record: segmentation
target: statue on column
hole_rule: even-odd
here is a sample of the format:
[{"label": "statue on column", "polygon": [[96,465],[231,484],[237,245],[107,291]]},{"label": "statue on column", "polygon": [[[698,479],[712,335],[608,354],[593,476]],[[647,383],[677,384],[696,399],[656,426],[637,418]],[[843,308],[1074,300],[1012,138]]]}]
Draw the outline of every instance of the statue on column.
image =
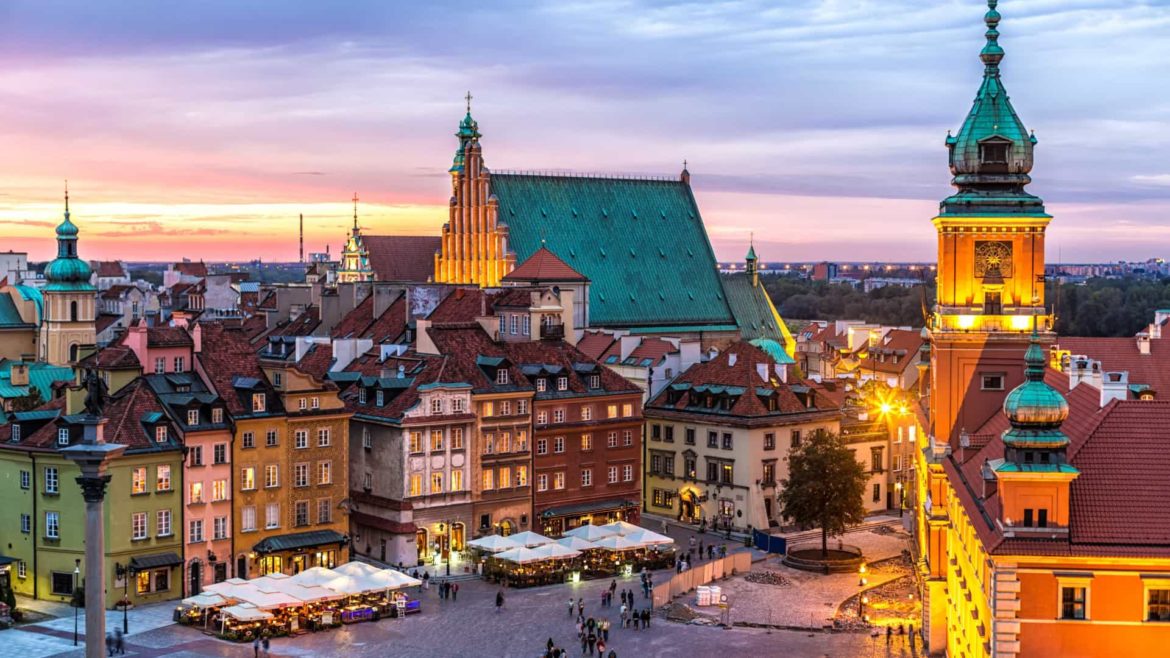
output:
[{"label": "statue on column", "polygon": [[85,371],[84,385],[86,389],[86,396],[84,400],[84,409],[86,414],[95,417],[100,417],[102,413],[103,397],[103,385],[95,369],[90,368]]}]

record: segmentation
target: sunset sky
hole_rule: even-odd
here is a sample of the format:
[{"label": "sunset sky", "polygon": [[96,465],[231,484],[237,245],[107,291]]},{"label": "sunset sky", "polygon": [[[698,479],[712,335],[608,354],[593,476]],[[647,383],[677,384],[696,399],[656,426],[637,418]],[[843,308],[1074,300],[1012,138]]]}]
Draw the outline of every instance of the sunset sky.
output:
[{"label": "sunset sky", "polygon": [[[447,174],[466,90],[470,90],[490,168],[677,174],[684,159],[718,257],[741,258],[751,231],[763,260],[934,259],[931,218],[950,189],[943,139],[962,122],[980,81],[983,0],[653,1],[453,2],[202,0],[196,3],[143,0],[0,0],[0,250],[28,250],[33,260],[49,257],[66,177],[84,258],[296,260],[296,215],[305,213],[307,251],[338,250],[350,222],[352,193],[359,194],[361,224],[371,233],[438,234],[450,192]],[[1018,113],[1039,138],[1032,191],[1044,197],[1053,215],[1049,260],[1094,261],[1170,256],[1170,3],[1162,0],[1002,0],[1003,79]]]}]

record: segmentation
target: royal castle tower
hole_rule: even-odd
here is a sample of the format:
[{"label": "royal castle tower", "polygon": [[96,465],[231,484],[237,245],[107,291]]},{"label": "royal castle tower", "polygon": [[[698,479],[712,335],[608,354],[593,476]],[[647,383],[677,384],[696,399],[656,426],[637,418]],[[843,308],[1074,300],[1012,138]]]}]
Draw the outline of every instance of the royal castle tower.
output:
[{"label": "royal castle tower", "polygon": [[337,272],[337,282],[342,283],[348,283],[369,281],[374,278],[374,273],[369,261],[369,254],[359,226],[357,208],[358,198],[356,192],[352,200],[354,204],[353,221],[352,231],[343,248],[340,260],[341,265]]},{"label": "royal castle tower", "polygon": [[1027,192],[1036,141],[1016,114],[1001,81],[1000,64],[1005,54],[999,43],[997,0],[988,0],[986,43],[979,56],[984,65],[983,79],[972,109],[957,134],[946,138],[955,193],[941,202],[939,215],[933,220],[938,236],[937,301],[931,321],[931,432],[940,442],[953,443],[963,430],[978,428],[999,409],[1006,392],[1024,382],[1023,357],[1029,345],[1029,335],[1035,326],[1041,342],[1050,343],[1053,337],[1044,299],[1044,238],[1051,216],[1046,213],[1041,199]]},{"label": "royal castle tower", "polygon": [[508,252],[508,226],[498,220],[499,201],[490,191],[490,174],[483,162],[478,125],[470,113],[470,93],[467,97],[467,114],[461,122],[457,134],[459,143],[450,172],[452,179],[452,193],[449,209],[449,219],[442,229],[441,252],[435,255],[435,281],[446,283],[470,283],[485,287],[498,287],[502,278],[515,267],[515,255]]},{"label": "royal castle tower", "polygon": [[70,365],[77,362],[82,347],[96,345],[96,290],[90,282],[91,268],[86,262],[78,257],[78,227],[71,222],[68,195],[66,190],[64,219],[56,230],[58,255],[45,269],[46,284],[43,290],[44,316],[38,339],[38,354],[40,359],[54,365]]}]

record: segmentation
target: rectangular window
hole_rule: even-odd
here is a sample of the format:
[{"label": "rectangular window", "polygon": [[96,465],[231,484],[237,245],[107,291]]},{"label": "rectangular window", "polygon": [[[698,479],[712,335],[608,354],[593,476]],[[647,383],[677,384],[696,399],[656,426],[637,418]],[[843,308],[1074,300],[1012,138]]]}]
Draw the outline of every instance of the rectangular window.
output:
[{"label": "rectangular window", "polygon": [[536,393],[544,393],[547,389],[547,379],[543,377],[536,379]]},{"label": "rectangular window", "polygon": [[775,483],[775,462],[764,462],[762,471],[763,475],[762,482],[765,484],[771,484]]},{"label": "rectangular window", "polygon": [[662,426],[658,424],[651,424],[651,435],[650,437],[651,441],[660,441],[662,432]]},{"label": "rectangular window", "polygon": [[554,438],[554,453],[565,453],[565,438],[559,436]]},{"label": "rectangular window", "polygon": [[227,500],[227,480],[225,479],[212,480],[212,501],[217,502]]},{"label": "rectangular window", "polygon": [[[501,368],[497,370],[496,377],[496,385],[507,385],[509,382],[509,372],[506,368]],[[507,413],[502,411],[505,415]]]},{"label": "rectangular window", "polygon": [[202,446],[190,446],[189,449],[190,465],[194,467],[203,465],[203,456]]},{"label": "rectangular window", "polygon": [[280,528],[280,504],[276,502],[267,503],[265,510],[265,528],[269,529]]},{"label": "rectangular window", "polygon": [[444,449],[444,433],[442,429],[432,429],[430,434],[431,438],[431,452],[442,452]]},{"label": "rectangular window", "polygon": [[615,404],[607,405],[607,416],[610,420],[618,417],[618,406]]},{"label": "rectangular window", "polygon": [[629,417],[633,416],[633,404],[627,403],[622,405],[622,413],[623,417]]},{"label": "rectangular window", "polygon": [[174,363],[174,372],[185,372],[185,361],[184,357],[180,356],[176,356],[173,361]]},{"label": "rectangular window", "polygon": [[1087,587],[1083,586],[1061,586],[1061,619],[1072,620],[1083,620],[1087,618]]},{"label": "rectangular window", "polygon": [[459,469],[451,471],[451,485],[450,490],[453,492],[458,492],[463,490],[463,471]]},{"label": "rectangular window", "polygon": [[592,469],[585,468],[580,471],[580,479],[582,487],[592,486]]},{"label": "rectangular window", "polygon": [[537,416],[536,425],[546,425],[548,422],[548,415],[547,411],[542,410],[537,412]]},{"label": "rectangular window", "polygon": [[363,475],[362,485],[364,489],[368,492],[372,489],[372,473],[367,471]]},{"label": "rectangular window", "polygon": [[546,455],[548,451],[547,448],[547,439],[541,438],[536,440],[536,455]]},{"label": "rectangular window", "polygon": [[580,408],[580,415],[582,421],[587,421],[591,420],[592,416],[592,406],[588,405],[585,405]]},{"label": "rectangular window", "polygon": [[19,578],[23,579],[27,577],[27,563],[21,559],[17,564],[17,574]]},{"label": "rectangular window", "polygon": [[482,472],[482,489],[486,491],[495,489],[494,476],[494,471],[490,469],[484,469]]},{"label": "rectangular window", "polygon": [[309,483],[309,465],[306,463],[299,463],[294,465],[294,487],[306,487]]},{"label": "rectangular window", "polygon": [[494,434],[490,433],[484,434],[482,443],[483,447],[483,454],[487,455],[494,454],[496,451]]},{"label": "rectangular window", "polygon": [[252,395],[252,409],[253,413],[263,413],[266,409],[266,395],[263,393],[256,393]]},{"label": "rectangular window", "polygon": [[221,517],[223,516],[213,518],[213,539],[218,540],[227,539],[227,517]]},{"label": "rectangular window", "polygon": [[548,475],[544,473],[537,474],[537,480],[536,487],[538,492],[543,492],[548,490]]},{"label": "rectangular window", "polygon": [[198,543],[204,540],[204,520],[200,519],[193,519],[187,523],[187,543]]},{"label": "rectangular window", "polygon": [[411,474],[410,479],[409,496],[422,496],[422,478],[421,474]]},{"label": "rectangular window", "polygon": [[221,424],[223,421],[223,409],[218,407],[212,409],[212,424]]},{"label": "rectangular window", "polygon": [[522,318],[522,334],[525,336],[529,336],[531,331],[531,317],[525,314]]},{"label": "rectangular window", "polygon": [[274,488],[279,486],[279,476],[278,465],[269,464],[265,468],[265,488]]},{"label": "rectangular window", "polygon": [[154,360],[154,370],[155,374],[161,374],[165,373],[165,366],[166,362],[165,357],[156,357]]},{"label": "rectangular window", "polygon": [[147,514],[143,512],[132,513],[132,540],[142,540],[147,538]]},{"label": "rectangular window", "polygon": [[1147,621],[1162,622],[1170,622],[1170,588],[1154,589],[1152,588],[1147,591]]},{"label": "rectangular window", "polygon": [[373,446],[372,445],[372,436],[368,428],[362,427],[362,445],[365,450],[371,450]]},{"label": "rectangular window", "polygon": [[733,449],[732,436],[734,436],[730,433],[723,433],[722,438],[722,448],[725,450],[729,450]]},{"label": "rectangular window", "polygon": [[554,490],[563,490],[565,487],[565,475],[563,471],[554,473]]},{"label": "rectangular window", "polygon": [[172,518],[170,509],[165,509],[156,511],[156,535],[159,537],[169,537],[172,533]]},{"label": "rectangular window", "polygon": [[527,465],[517,465],[516,470],[515,487],[523,487],[528,485]]},{"label": "rectangular window", "polygon": [[685,436],[684,440],[687,445],[695,445],[696,437],[696,432],[694,428],[685,428]]},{"label": "rectangular window", "polygon": [[608,484],[614,484],[619,481],[618,470],[618,466],[608,466]]},{"label": "rectangular window", "polygon": [[623,446],[628,447],[632,445],[632,438],[633,434],[632,430],[624,430],[623,435]]},{"label": "rectangular window", "polygon": [[247,467],[242,469],[241,470],[241,480],[240,485],[242,490],[246,491],[255,489],[255,467]]},{"label": "rectangular window", "polygon": [[137,467],[132,470],[132,494],[141,494],[146,493],[146,467]]},{"label": "rectangular window", "polygon": [[278,433],[276,429],[271,429],[266,432],[266,447],[276,447],[278,444]]},{"label": "rectangular window", "polygon": [[669,443],[674,443],[674,425],[667,425],[664,429],[665,433],[664,436],[664,440]]},{"label": "rectangular window", "polygon": [[294,504],[294,525],[298,527],[309,525],[309,505],[308,501],[296,501]]},{"label": "rectangular window", "polygon": [[199,411],[196,409],[192,409],[187,411],[187,425],[192,426],[199,424]]},{"label": "rectangular window", "polygon": [[410,453],[418,453],[422,452],[422,433],[417,431],[412,431],[409,435],[409,441],[408,448]]},{"label": "rectangular window", "polygon": [[872,498],[872,502],[877,503],[881,501],[881,487],[880,483],[873,484]]},{"label": "rectangular window", "polygon": [[513,335],[518,334],[518,330],[519,322],[518,323],[519,316],[516,314],[509,314],[509,333]]},{"label": "rectangular window", "polygon": [[684,478],[696,478],[697,470],[696,460],[694,456],[684,456]]},{"label": "rectangular window", "polygon": [[589,387],[595,389],[600,388],[600,376],[595,374],[589,375]]},{"label": "rectangular window", "polygon": [[510,440],[511,436],[509,432],[501,432],[496,443],[496,453],[506,453],[511,451],[511,442]]},{"label": "rectangular window", "polygon": [[71,595],[74,589],[76,578],[72,571],[66,572],[57,572],[55,571],[51,573],[51,590],[54,595]]},{"label": "rectangular window", "polygon": [[616,448],[618,444],[618,437],[617,432],[612,431],[607,434],[607,448]]},{"label": "rectangular window", "polygon": [[314,395],[310,400],[310,405],[311,409],[316,410],[320,408],[320,398]]},{"label": "rectangular window", "polygon": [[20,522],[21,532],[27,534],[31,533],[31,515],[23,513],[20,516]]},{"label": "rectangular window", "polygon": [[766,433],[764,436],[763,449],[767,451],[775,450],[776,445],[775,440],[775,433]]},{"label": "rectangular window", "polygon": [[294,431],[294,447],[297,449],[306,449],[308,446],[308,430],[302,429]]},{"label": "rectangular window", "polygon": [[332,483],[332,474],[331,461],[322,461],[318,463],[318,485],[328,485]]},{"label": "rectangular window", "polygon": [[871,450],[871,472],[882,472],[884,469],[884,447],[873,447]]},{"label": "rectangular window", "polygon": [[195,481],[190,483],[189,494],[189,503],[193,504],[204,503],[203,490],[203,483],[200,481]]},{"label": "rectangular window", "polygon": [[58,439],[57,441],[58,445],[68,445],[70,433],[68,428],[63,427],[58,429]]},{"label": "rectangular window", "polygon": [[443,407],[442,403],[442,399],[437,397],[432,399],[430,407],[432,415],[442,414]]},{"label": "rectangular window", "polygon": [[713,461],[707,461],[707,481],[714,482],[718,480],[718,463]]},{"label": "rectangular window", "polygon": [[26,490],[31,488],[31,471],[25,470],[20,470],[20,488]]},{"label": "rectangular window", "polygon": [[734,482],[733,473],[733,465],[729,463],[723,463],[721,469],[721,483],[726,484],[730,484]]},{"label": "rectangular window", "polygon": [[528,413],[528,400],[519,400],[517,403],[517,413],[523,415]]},{"label": "rectangular window", "polygon": [[319,428],[317,434],[317,443],[318,447],[329,447],[331,444],[331,428]]},{"label": "rectangular window", "polygon": [[568,390],[568,378],[565,376],[561,376],[557,378],[557,391],[564,391]]},{"label": "rectangular window", "polygon": [[581,451],[585,452],[588,451],[592,451],[593,449],[592,434],[586,433],[581,435],[580,439],[581,445]]},{"label": "rectangular window", "polygon": [[511,467],[500,467],[497,485],[500,489],[512,487],[511,478]]},{"label": "rectangular window", "polygon": [[452,412],[457,414],[464,413],[465,409],[465,400],[462,398],[453,398],[451,401],[452,408]]},{"label": "rectangular window", "polygon": [[247,532],[256,531],[256,508],[253,506],[247,506],[242,509],[241,522],[241,527],[242,531]]},{"label": "rectangular window", "polygon": [[443,474],[440,472],[434,472],[431,474],[430,493],[435,494],[443,493]]},{"label": "rectangular window", "polygon": [[271,375],[273,386],[277,388],[281,388],[283,384],[283,377],[281,372],[277,371],[272,371]]},{"label": "rectangular window", "polygon": [[656,475],[661,472],[662,456],[658,454],[652,454],[650,462],[650,473]]},{"label": "rectangular window", "polygon": [[519,430],[516,434],[516,438],[514,446],[514,450],[520,452],[528,451],[527,438],[527,430]]},{"label": "rectangular window", "polygon": [[59,512],[45,512],[45,537],[49,539],[59,539]]},{"label": "rectangular window", "polygon": [[159,443],[163,443],[167,441],[168,437],[168,430],[167,426],[163,425],[158,425],[155,429],[155,440]]},{"label": "rectangular window", "polygon": [[330,499],[321,499],[317,501],[317,524],[326,524],[332,521],[331,513],[332,507]]},{"label": "rectangular window", "polygon": [[565,423],[565,410],[562,408],[559,409],[555,409],[553,413],[553,423]]},{"label": "rectangular window", "polygon": [[488,401],[484,401],[481,406],[481,415],[484,417],[491,417],[495,415],[494,412],[495,408],[494,406],[494,402]]},{"label": "rectangular window", "polygon": [[254,439],[254,432],[242,432],[242,448],[254,448],[255,444]]},{"label": "rectangular window", "polygon": [[714,431],[708,431],[708,448],[718,448],[718,433]]},{"label": "rectangular window", "polygon": [[997,373],[995,374],[981,374],[981,390],[990,391],[1000,391],[1004,390],[1004,385],[1005,375]]},{"label": "rectangular window", "polygon": [[633,482],[633,465],[627,464],[622,467],[623,477],[623,482]]},{"label": "rectangular window", "polygon": [[213,463],[218,465],[227,463],[227,444],[223,443],[213,445]]}]

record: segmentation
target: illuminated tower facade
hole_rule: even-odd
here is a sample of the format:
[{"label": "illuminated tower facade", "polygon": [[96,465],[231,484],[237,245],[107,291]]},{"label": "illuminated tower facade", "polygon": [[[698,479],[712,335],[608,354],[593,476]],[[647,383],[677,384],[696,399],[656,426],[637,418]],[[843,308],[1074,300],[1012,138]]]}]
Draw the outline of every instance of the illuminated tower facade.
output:
[{"label": "illuminated tower facade", "polygon": [[46,284],[43,290],[44,304],[44,317],[38,339],[38,351],[40,359],[54,365],[70,365],[76,363],[83,347],[96,345],[96,291],[90,280],[92,272],[90,266],[78,256],[78,228],[70,219],[68,192],[66,192],[64,219],[56,230],[58,255],[45,269]]},{"label": "illuminated tower facade", "polygon": [[340,261],[340,267],[337,272],[337,282],[344,283],[371,281],[374,277],[374,273],[369,261],[369,255],[368,250],[364,242],[358,222],[357,208],[358,198],[356,192],[353,198],[354,207],[352,231],[344,246]]},{"label": "illuminated tower facade", "polygon": [[515,268],[515,254],[508,252],[508,226],[498,220],[499,201],[490,188],[490,173],[483,161],[478,125],[470,113],[470,94],[467,95],[467,114],[461,122],[457,134],[459,145],[451,167],[452,193],[449,206],[449,219],[442,229],[441,251],[435,255],[435,282],[477,284],[482,287],[498,287],[501,279]]},{"label": "illuminated tower facade", "polygon": [[955,193],[941,202],[939,215],[933,220],[938,236],[937,301],[931,321],[931,432],[940,442],[953,443],[963,430],[977,428],[999,410],[1006,392],[1024,382],[1024,356],[1034,326],[1039,332],[1039,341],[1049,343],[1053,338],[1044,299],[1045,233],[1050,220],[1041,199],[1027,192],[1036,141],[1016,114],[1001,81],[1000,64],[1005,54],[999,43],[997,0],[988,0],[986,43],[980,54],[984,67],[983,79],[972,109],[958,133],[946,139]]}]

